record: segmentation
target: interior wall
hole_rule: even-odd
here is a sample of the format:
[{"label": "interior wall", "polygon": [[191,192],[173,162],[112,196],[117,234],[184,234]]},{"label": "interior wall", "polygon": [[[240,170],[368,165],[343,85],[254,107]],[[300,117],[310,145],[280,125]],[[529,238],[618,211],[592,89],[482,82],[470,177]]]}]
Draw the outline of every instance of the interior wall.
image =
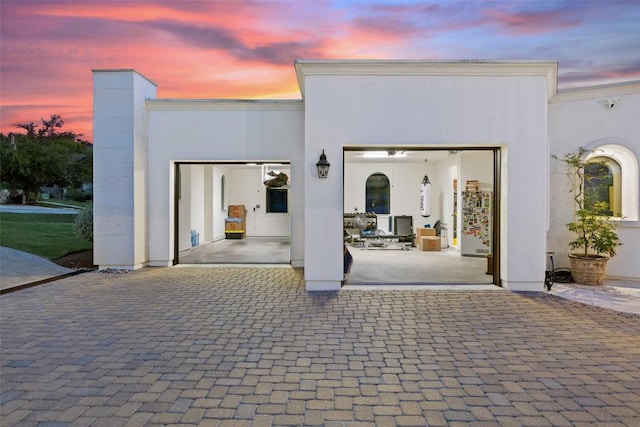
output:
[{"label": "interior wall", "polygon": [[[479,180],[482,190],[493,191],[493,155],[491,151],[461,151],[440,160],[428,162],[426,168],[423,164],[413,163],[393,163],[392,158],[386,162],[349,163],[345,164],[344,212],[353,212],[356,208],[360,212],[365,212],[365,180],[373,173],[383,173],[389,178],[391,186],[391,215],[378,215],[378,228],[388,233],[393,231],[389,226],[388,216],[405,215],[412,215],[414,228],[428,226],[433,227],[438,219],[447,226],[447,238],[449,245],[453,247],[453,179],[458,179],[459,200],[467,180]],[[431,187],[432,216],[422,217],[419,211],[419,200],[420,184],[426,171],[430,179]],[[449,170],[453,166],[458,173],[452,178]],[[461,217],[461,203],[459,203],[457,217],[459,222]],[[458,223],[458,231],[462,225]]]},{"label": "interior wall", "polygon": [[190,230],[192,226],[191,221],[191,202],[192,198],[191,185],[191,165],[180,165],[180,196],[178,200],[178,247],[179,251],[191,249]]},{"label": "interior wall", "polygon": [[180,166],[181,172],[181,197],[178,201],[179,207],[179,251],[189,250],[192,246],[191,237],[191,230],[195,230],[199,235],[199,243],[203,244],[209,241],[207,237],[207,224],[211,224],[212,220],[211,213],[209,206],[212,197],[211,192],[211,185],[206,183],[211,181],[211,176],[206,174],[212,170],[205,165],[192,165],[184,164]]},{"label": "interior wall", "polygon": [[[421,164],[409,163],[394,163],[390,159],[388,163],[377,162],[359,163],[349,163],[345,165],[344,177],[344,212],[348,213],[356,211],[361,212],[366,212],[366,181],[371,174],[382,173],[386,175],[390,182],[390,215],[378,215],[378,228],[387,233],[393,233],[393,223],[389,226],[389,216],[412,215],[414,228],[421,227],[426,223],[434,224],[439,217],[438,213],[441,212],[440,202],[433,189],[440,184],[432,182],[432,215],[427,218],[420,216],[420,186],[425,173],[425,166]],[[431,163],[427,168],[430,178],[434,176],[436,165]]]},{"label": "interior wall", "polygon": [[[229,189],[230,171],[228,167],[223,165],[214,165],[212,168],[213,193],[214,191],[212,214],[213,212],[212,222],[213,236],[212,240],[217,241],[225,238],[225,219],[227,216],[227,211],[229,196]],[[226,187],[224,193],[224,200],[222,200],[222,177],[225,176],[225,183]]]},{"label": "interior wall", "polygon": [[[229,205],[235,205],[240,204],[245,206],[247,210],[246,227],[246,236],[251,237],[290,237],[289,213],[266,213],[266,188],[262,182],[262,166],[231,167],[227,180],[229,192]],[[290,176],[291,172],[289,166],[273,166]],[[290,207],[292,194],[290,190],[287,199]]]},{"label": "interior wall", "polygon": [[191,170],[191,225],[189,230],[193,229],[198,233],[199,239],[202,243],[204,240],[204,234],[205,204],[204,165],[192,165]]},{"label": "interior wall", "polygon": [[459,186],[459,191],[464,191],[467,180],[478,180],[480,183],[480,190],[487,191],[493,191],[493,153],[490,151],[460,151],[460,166],[459,173],[460,177]]},{"label": "interior wall", "polygon": [[[437,176],[435,180],[431,179],[432,185],[432,192],[439,202],[440,210],[438,215],[447,228],[447,238],[449,246],[453,248],[453,235],[454,221],[453,212],[454,208],[453,187],[453,179],[457,179],[460,183],[459,173],[460,153],[455,153],[435,163]],[[458,204],[458,231],[460,228],[460,204]],[[453,177],[451,173],[452,167],[455,172]]]},{"label": "interior wall", "polygon": [[[247,237],[290,237],[289,214],[266,213],[266,188],[261,181],[261,166],[234,166],[195,164],[181,164],[181,197],[179,201],[179,251],[191,249],[191,230],[198,232],[200,244],[225,238],[225,220],[228,215],[228,205],[244,204],[247,209],[246,232]],[[221,188],[223,174],[226,182],[226,192],[224,205],[222,207]],[[289,166],[278,168],[285,173],[290,174]]]},{"label": "interior wall", "polygon": [[214,206],[213,171],[213,165],[203,165],[204,175],[204,215],[203,234],[201,237],[202,243],[213,241],[213,212]]}]

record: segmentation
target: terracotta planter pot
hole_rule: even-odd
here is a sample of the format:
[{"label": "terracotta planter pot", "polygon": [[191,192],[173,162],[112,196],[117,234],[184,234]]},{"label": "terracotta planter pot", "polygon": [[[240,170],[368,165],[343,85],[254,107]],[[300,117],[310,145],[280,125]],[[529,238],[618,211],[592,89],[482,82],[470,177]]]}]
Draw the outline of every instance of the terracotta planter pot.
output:
[{"label": "terracotta planter pot", "polygon": [[607,262],[609,258],[597,255],[591,255],[587,256],[574,254],[569,254],[572,275],[575,283],[594,286],[603,286]]}]

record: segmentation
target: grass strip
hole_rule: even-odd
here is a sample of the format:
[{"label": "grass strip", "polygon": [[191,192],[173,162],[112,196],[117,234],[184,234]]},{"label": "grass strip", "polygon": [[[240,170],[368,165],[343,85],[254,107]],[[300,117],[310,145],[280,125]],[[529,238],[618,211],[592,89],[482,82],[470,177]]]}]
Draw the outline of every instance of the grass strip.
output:
[{"label": "grass strip", "polygon": [[74,235],[73,226],[76,215],[62,214],[28,214],[0,212],[0,245],[26,252],[52,260],[74,252],[91,249],[93,243],[80,240]]}]

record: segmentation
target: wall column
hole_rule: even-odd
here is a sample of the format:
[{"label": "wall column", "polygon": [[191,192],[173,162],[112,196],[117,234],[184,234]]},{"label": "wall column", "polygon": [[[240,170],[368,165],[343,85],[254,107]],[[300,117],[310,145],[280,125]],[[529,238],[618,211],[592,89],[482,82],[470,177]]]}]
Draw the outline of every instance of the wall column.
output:
[{"label": "wall column", "polygon": [[147,195],[148,135],[148,124],[145,100],[156,96],[156,85],[133,70],[93,70],[94,118],[94,262],[101,268],[136,269],[144,266],[148,259]]}]

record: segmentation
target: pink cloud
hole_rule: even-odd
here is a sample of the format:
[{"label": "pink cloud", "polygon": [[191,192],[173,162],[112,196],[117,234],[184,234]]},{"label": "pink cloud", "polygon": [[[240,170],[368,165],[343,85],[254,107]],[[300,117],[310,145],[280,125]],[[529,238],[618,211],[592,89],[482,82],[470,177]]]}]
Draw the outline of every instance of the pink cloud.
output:
[{"label": "pink cloud", "polygon": [[[135,68],[159,84],[159,96],[166,97],[222,98],[257,97],[282,93],[289,96],[297,85],[292,61],[298,57],[315,57],[323,55],[312,40],[301,41],[284,30],[272,34],[261,30],[266,24],[255,25],[268,10],[265,6],[255,7],[239,2],[232,12],[220,10],[221,5],[230,6],[227,2],[198,3],[207,7],[209,11],[189,10],[182,2],[168,3],[172,8],[138,2],[126,3],[67,3],[43,2],[37,10],[24,4],[9,4],[12,18],[3,20],[3,35],[2,58],[2,108],[0,132],[16,131],[13,124],[31,122],[54,113],[63,115],[68,128],[91,138],[92,68]],[[251,31],[242,30],[248,25]],[[8,9],[3,5],[3,15]]]},{"label": "pink cloud", "polygon": [[595,65],[589,69],[574,67],[570,67],[568,71],[560,71],[559,76],[563,82],[562,89],[590,85],[596,85],[614,83],[636,80],[640,77],[640,61],[636,61],[628,64],[627,66],[621,67],[608,68],[602,65]]},{"label": "pink cloud", "polygon": [[495,9],[485,9],[484,16],[489,20],[488,24],[499,28],[500,30],[510,34],[523,35],[528,35],[545,33],[578,26],[581,23],[579,19],[567,15],[566,11],[560,10],[537,12],[529,12],[525,11],[513,12]]}]

